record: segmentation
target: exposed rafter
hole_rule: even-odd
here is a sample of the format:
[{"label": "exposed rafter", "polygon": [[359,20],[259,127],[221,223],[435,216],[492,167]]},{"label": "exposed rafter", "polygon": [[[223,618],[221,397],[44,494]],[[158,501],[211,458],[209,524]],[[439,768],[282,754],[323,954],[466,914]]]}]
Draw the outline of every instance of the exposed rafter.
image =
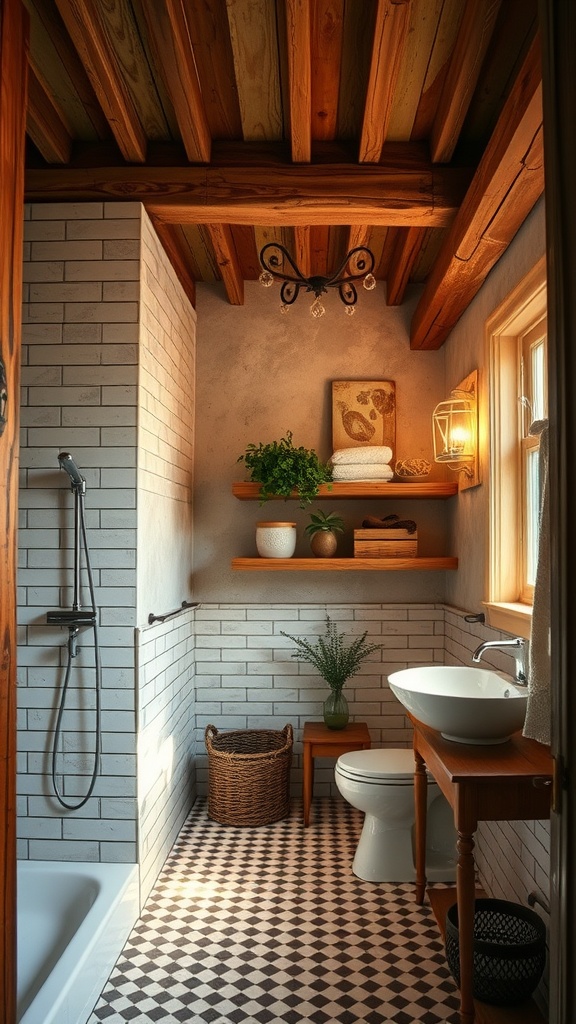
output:
[{"label": "exposed rafter", "polygon": [[430,143],[432,162],[448,162],[453,155],[478,79],[484,58],[491,40],[501,0],[475,0],[475,2],[465,4],[457,39],[434,120]]},{"label": "exposed rafter", "polygon": [[294,228],[294,241],[295,245],[294,258],[304,277],[312,275],[311,244],[311,227],[308,225],[301,225]]},{"label": "exposed rafter", "polygon": [[69,162],[72,148],[72,140],[69,132],[42,81],[31,66],[28,81],[28,102],[26,128],[28,134],[45,160],[52,164],[65,164]]},{"label": "exposed rafter", "polygon": [[413,317],[411,328],[411,348],[438,349],[482,285],[491,269],[505,250],[544,189],[543,140],[540,47],[537,38],[530,48],[520,74],[511,90],[493,134],[452,227],[448,233]]},{"label": "exposed rafter", "polygon": [[287,45],[290,107],[291,152],[294,163],[311,161],[311,73],[310,0],[286,0]]},{"label": "exposed rafter", "polygon": [[391,263],[387,281],[387,304],[391,306],[399,305],[402,303],[414,264],[420,252],[427,228],[414,227],[400,232],[395,244],[391,259]]},{"label": "exposed rafter", "polygon": [[196,303],[196,289],[195,282],[189,271],[190,256],[189,249],[181,227],[172,225],[165,225],[152,216],[151,221],[160,241],[187,296],[194,307]]},{"label": "exposed rafter", "polygon": [[387,133],[394,93],[403,55],[410,14],[410,0],[378,0],[370,69],[362,131],[359,149],[359,161],[376,163],[380,160]]},{"label": "exposed rafter", "polygon": [[185,13],[180,0],[157,0],[154,6],[144,3],[142,8],[148,29],[150,40],[155,50],[158,62],[163,71],[164,81],[176,114],[185,150],[189,160],[193,162],[209,162],[211,150],[211,137],[207,122]]},{"label": "exposed rafter", "polygon": [[81,6],[74,0],[56,0],[58,9],[83,63],[99,101],[125,160],[142,164],[146,158],[147,140],[123,77],[119,71],[113,50],[108,44],[98,13],[98,0],[83,0]]},{"label": "exposed rafter", "polygon": [[229,301],[232,305],[242,305],[244,301],[244,284],[241,272],[239,267],[232,234],[229,226],[225,224],[208,224],[208,230],[211,242],[213,247]]}]

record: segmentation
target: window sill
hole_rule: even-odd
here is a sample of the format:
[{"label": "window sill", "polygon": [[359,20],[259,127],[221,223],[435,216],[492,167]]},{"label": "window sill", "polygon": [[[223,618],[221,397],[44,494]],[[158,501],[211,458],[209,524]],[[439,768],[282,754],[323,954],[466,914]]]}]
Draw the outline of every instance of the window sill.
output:
[{"label": "window sill", "polygon": [[532,617],[532,606],[515,602],[483,602],[486,612],[486,621],[489,626],[526,639],[530,639]]}]

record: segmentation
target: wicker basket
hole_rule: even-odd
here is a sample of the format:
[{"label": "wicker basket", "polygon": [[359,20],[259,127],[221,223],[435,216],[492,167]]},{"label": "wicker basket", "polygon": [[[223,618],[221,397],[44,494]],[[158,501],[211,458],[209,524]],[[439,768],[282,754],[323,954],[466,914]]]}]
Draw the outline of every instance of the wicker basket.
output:
[{"label": "wicker basket", "polygon": [[208,753],[208,817],[223,824],[238,826],[257,826],[271,823],[287,817],[290,809],[290,774],[293,740],[292,724],[288,724],[281,731],[269,730],[243,730],[221,733],[211,724],[205,728],[205,742]]},{"label": "wicker basket", "polygon": [[[546,957],[546,931],[544,923],[535,912],[518,904],[494,899],[476,899],[475,905],[473,944],[473,995],[478,1000],[498,1006],[513,1006],[527,999],[538,985],[544,969]],[[446,919],[446,955],[451,972],[458,985],[460,973],[459,952],[458,908],[456,903],[448,909]]]}]

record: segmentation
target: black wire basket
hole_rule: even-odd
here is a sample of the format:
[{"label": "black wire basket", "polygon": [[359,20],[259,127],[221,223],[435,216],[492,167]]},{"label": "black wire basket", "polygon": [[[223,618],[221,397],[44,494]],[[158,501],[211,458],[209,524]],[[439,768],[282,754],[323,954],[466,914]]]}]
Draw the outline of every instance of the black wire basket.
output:
[{"label": "black wire basket", "polygon": [[[494,899],[476,899],[475,904],[473,944],[473,994],[476,999],[496,1006],[512,1006],[528,999],[537,986],[544,970],[546,959],[546,927],[537,913],[518,904]],[[457,903],[448,908],[446,919],[446,952],[449,968],[458,985],[460,980],[458,914]]]}]

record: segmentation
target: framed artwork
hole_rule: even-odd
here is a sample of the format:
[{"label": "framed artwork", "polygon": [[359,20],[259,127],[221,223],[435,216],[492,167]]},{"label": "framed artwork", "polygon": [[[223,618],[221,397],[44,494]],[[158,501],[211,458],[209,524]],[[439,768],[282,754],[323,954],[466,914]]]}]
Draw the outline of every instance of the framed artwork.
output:
[{"label": "framed artwork", "polygon": [[395,381],[332,381],[332,436],[333,450],[364,446],[389,446],[395,455],[396,402]]}]

